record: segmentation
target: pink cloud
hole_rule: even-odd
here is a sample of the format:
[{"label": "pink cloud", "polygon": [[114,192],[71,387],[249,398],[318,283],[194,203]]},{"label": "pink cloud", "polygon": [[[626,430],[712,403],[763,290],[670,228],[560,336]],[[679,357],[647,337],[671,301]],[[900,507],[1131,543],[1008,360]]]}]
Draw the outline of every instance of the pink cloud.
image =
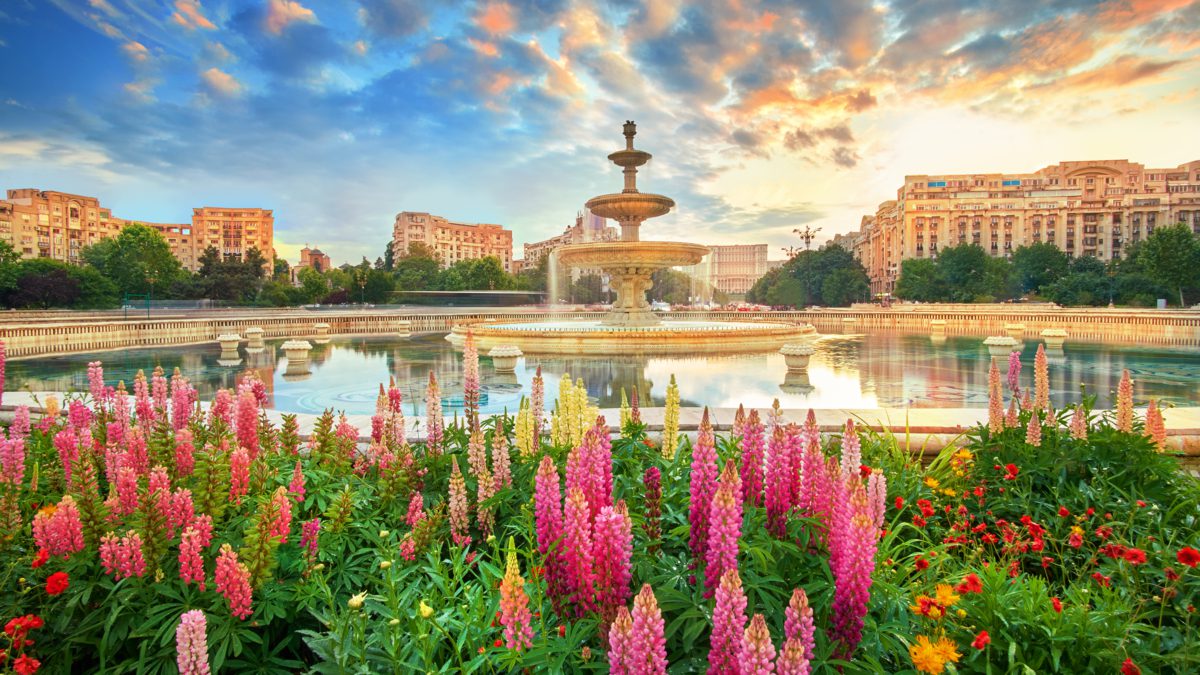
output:
[{"label": "pink cloud", "polygon": [[295,0],[269,0],[266,21],[266,29],[270,34],[278,35],[290,24],[296,22],[305,22],[312,23],[316,21],[316,15],[312,10],[305,7]]}]

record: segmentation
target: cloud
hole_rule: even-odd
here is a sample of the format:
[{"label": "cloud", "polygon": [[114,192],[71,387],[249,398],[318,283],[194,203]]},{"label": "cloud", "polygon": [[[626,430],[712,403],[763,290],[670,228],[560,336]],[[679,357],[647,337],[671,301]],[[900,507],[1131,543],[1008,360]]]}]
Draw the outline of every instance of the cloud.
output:
[{"label": "cloud", "polygon": [[128,58],[137,63],[145,63],[149,58],[149,50],[142,44],[135,41],[131,41],[124,44],[121,48]]},{"label": "cloud", "polygon": [[269,0],[265,24],[267,32],[277,36],[291,23],[298,22],[315,23],[318,19],[311,9],[305,7],[295,0]]},{"label": "cloud", "polygon": [[1057,89],[1101,90],[1128,86],[1158,79],[1159,75],[1185,62],[1181,60],[1161,61],[1141,58],[1130,55],[1123,55],[1097,68],[1076,73],[1045,85]]},{"label": "cloud", "polygon": [[215,67],[206,70],[201,73],[201,80],[210,92],[219,96],[226,97],[233,97],[239,95],[243,89],[243,85],[235,78],[231,75]]},{"label": "cloud", "polygon": [[174,4],[176,12],[172,14],[172,20],[179,25],[191,30],[198,28],[209,30],[215,30],[216,26],[204,16],[200,2],[196,0],[177,0]]},{"label": "cloud", "polygon": [[424,29],[428,21],[428,13],[422,0],[359,0],[360,5],[359,16],[360,22],[374,35],[387,38],[401,38],[410,36]]},{"label": "cloud", "polygon": [[510,34],[516,26],[516,21],[513,7],[507,3],[493,1],[484,5],[475,17],[475,23],[486,32],[494,36]]}]

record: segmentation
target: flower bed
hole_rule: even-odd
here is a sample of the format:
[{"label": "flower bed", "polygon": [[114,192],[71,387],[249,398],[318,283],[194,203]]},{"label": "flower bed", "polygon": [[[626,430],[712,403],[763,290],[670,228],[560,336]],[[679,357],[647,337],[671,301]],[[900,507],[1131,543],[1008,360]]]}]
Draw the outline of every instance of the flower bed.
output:
[{"label": "flower bed", "polygon": [[[785,426],[773,412],[740,414],[730,436],[717,436],[705,420],[696,438],[646,436],[632,392],[619,437],[610,437],[580,385],[565,379],[549,407],[539,378],[515,417],[479,420],[477,356],[466,348],[464,421],[443,429],[439,411],[419,424],[425,442],[409,443],[398,389],[381,387],[368,448],[357,444],[358,430],[328,411],[304,442],[292,417],[273,427],[263,414],[263,384],[249,378],[202,410],[186,380],[158,373],[136,380],[132,398],[105,382],[100,363],[90,369],[90,387],[32,422],[24,409],[0,440],[0,668],[23,673],[87,671],[548,672],[574,671],[759,673],[965,671],[1194,672],[1200,665],[1193,624],[1200,561],[1197,486],[1162,449],[1161,417],[1154,406],[1136,416],[1128,377],[1115,414],[1051,410],[1044,357],[1035,360],[1034,387],[1023,391],[1019,360],[1009,364],[1007,413],[999,370],[992,366],[990,421],[926,465],[908,439],[862,432],[849,420],[843,434],[822,438],[813,423]],[[441,399],[431,375],[429,403]]]}]

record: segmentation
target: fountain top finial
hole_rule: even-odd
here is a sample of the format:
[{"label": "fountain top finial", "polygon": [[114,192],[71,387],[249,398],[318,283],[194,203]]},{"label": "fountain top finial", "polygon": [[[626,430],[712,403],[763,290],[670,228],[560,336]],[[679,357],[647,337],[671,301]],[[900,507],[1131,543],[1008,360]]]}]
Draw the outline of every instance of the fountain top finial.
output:
[{"label": "fountain top finial", "polygon": [[627,120],[623,126],[623,132],[627,142],[626,150],[633,150],[633,138],[636,134],[636,123],[631,120]]}]

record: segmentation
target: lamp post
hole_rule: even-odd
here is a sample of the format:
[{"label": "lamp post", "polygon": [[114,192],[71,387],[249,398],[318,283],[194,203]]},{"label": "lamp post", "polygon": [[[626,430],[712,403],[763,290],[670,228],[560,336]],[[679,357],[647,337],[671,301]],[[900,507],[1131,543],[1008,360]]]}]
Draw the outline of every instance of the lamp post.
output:
[{"label": "lamp post", "polygon": [[360,287],[360,303],[365,305],[365,286],[367,279],[367,272],[364,270],[360,270],[357,276],[357,282]]}]

